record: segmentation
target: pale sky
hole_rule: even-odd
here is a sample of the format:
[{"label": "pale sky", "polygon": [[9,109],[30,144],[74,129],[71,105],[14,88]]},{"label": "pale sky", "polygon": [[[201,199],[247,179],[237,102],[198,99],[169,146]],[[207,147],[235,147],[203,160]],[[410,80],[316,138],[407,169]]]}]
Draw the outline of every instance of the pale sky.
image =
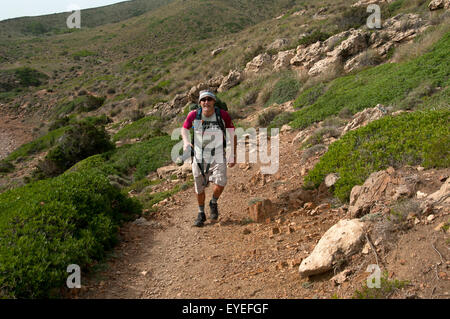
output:
[{"label": "pale sky", "polygon": [[126,0],[0,0],[0,21],[7,19],[26,16],[35,16],[42,15],[65,12],[78,9],[84,9],[104,6],[120,2],[124,2]]}]

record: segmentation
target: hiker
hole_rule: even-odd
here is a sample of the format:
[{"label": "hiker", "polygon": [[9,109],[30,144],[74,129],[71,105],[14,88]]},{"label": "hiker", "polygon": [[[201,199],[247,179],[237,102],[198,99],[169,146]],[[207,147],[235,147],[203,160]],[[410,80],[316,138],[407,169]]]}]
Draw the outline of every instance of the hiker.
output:
[{"label": "hiker", "polygon": [[[201,91],[199,97],[199,102],[200,108],[189,113],[183,125],[182,131],[183,145],[184,152],[191,150],[192,166],[195,188],[199,209],[198,216],[193,226],[202,227],[206,221],[205,208],[205,189],[211,181],[214,185],[212,198],[209,203],[210,211],[210,219],[217,220],[219,215],[217,202],[224,189],[227,182],[227,160],[225,152],[226,144],[226,135],[227,131],[230,138],[234,136],[234,153],[228,155],[228,165],[231,169],[235,164],[237,138],[234,134],[234,126],[228,112],[215,106],[217,99],[215,95],[209,91]],[[194,127],[194,136],[189,141],[189,129]]]}]

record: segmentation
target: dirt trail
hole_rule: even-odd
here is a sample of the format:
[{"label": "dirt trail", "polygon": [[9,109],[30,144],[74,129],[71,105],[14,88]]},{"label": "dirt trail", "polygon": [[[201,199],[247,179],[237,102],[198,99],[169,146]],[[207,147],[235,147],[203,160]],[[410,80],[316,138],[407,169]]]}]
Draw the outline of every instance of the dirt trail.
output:
[{"label": "dirt trail", "polygon": [[[297,132],[281,133],[279,172],[273,175],[261,176],[258,165],[239,164],[228,170],[229,182],[219,201],[219,221],[213,224],[209,219],[203,228],[192,227],[197,214],[197,205],[193,188],[178,193],[158,210],[149,221],[149,225],[126,224],[121,230],[121,242],[115,249],[103,269],[82,278],[83,289],[70,291],[75,298],[156,298],[160,299],[233,298],[351,298],[367,279],[366,267],[377,262],[375,254],[355,254],[348,262],[329,272],[312,278],[301,278],[298,273],[298,266],[302,259],[308,256],[324,233],[341,219],[350,218],[345,209],[340,209],[329,195],[319,196],[315,204],[330,203],[326,211],[312,215],[301,208],[296,208],[287,202],[286,197],[301,187],[306,168],[311,168],[318,159],[318,153],[306,164],[297,146],[290,144]],[[446,253],[448,234],[436,233],[434,225],[448,219],[445,213],[432,223],[425,222],[406,233],[398,233],[404,243],[390,251],[378,250],[379,257],[388,270],[389,278],[410,280],[410,284],[403,290],[395,289],[389,298],[431,297],[443,298],[448,297],[450,282],[447,272],[450,262],[446,260],[443,264],[433,249],[423,249],[420,245],[432,247],[424,238],[439,237],[439,242],[433,246]],[[270,222],[260,223],[248,222],[247,208],[251,200],[256,198],[269,199],[277,206],[277,212]],[[350,271],[350,278],[338,286],[330,279],[345,268]],[[439,280],[425,267],[440,267]],[[206,192],[208,203],[213,193],[210,186]]]},{"label": "dirt trail", "polygon": [[[286,264],[291,260],[311,251],[323,231],[332,226],[339,218],[338,216],[317,217],[289,216],[288,220],[280,215],[278,220],[267,224],[246,223],[248,202],[253,198],[270,198],[274,203],[280,202],[279,195],[299,188],[301,184],[300,159],[291,143],[293,134],[283,135],[280,144],[280,172],[264,181],[258,180],[258,165],[237,165],[228,171],[229,183],[219,201],[219,222],[213,224],[208,220],[204,228],[192,227],[198,208],[192,188],[177,194],[171,202],[160,210],[150,226],[146,226],[129,223],[121,231],[123,241],[114,251],[114,256],[108,263],[107,269],[88,279],[84,293],[79,295],[83,298],[297,298],[306,297],[314,291],[302,289],[302,284],[305,280],[298,277],[298,266]],[[297,226],[302,218],[307,223],[315,224],[314,230]],[[273,235],[270,229],[278,225],[282,233]],[[206,193],[208,202],[213,193],[210,186]],[[292,222],[291,232],[297,227],[296,231],[289,233],[285,231]]]}]

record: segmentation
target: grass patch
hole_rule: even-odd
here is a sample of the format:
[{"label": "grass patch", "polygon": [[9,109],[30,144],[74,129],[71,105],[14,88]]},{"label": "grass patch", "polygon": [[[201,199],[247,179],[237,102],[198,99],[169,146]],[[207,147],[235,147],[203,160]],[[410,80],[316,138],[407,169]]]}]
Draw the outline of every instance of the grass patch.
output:
[{"label": "grass patch", "polygon": [[156,136],[160,136],[164,134],[161,130],[163,125],[162,119],[153,116],[149,116],[140,119],[133,123],[122,128],[119,132],[114,135],[113,142],[125,139],[137,138],[144,139],[148,139]]},{"label": "grass patch", "polygon": [[299,91],[301,85],[298,80],[291,76],[286,76],[288,77],[283,77],[277,81],[274,87],[268,100],[265,105],[268,106],[275,103],[280,104],[296,98]]},{"label": "grass patch", "polygon": [[108,163],[121,174],[129,175],[131,172],[136,180],[142,179],[151,172],[164,165],[171,160],[171,148],[179,141],[173,141],[169,135],[155,137],[149,140],[131,145],[125,145],[121,147],[114,152],[109,159]]},{"label": "grass patch", "polygon": [[308,174],[305,178],[305,183],[318,187],[328,173],[338,173],[340,178],[335,185],[334,194],[342,201],[348,201],[351,190],[355,185],[361,185],[371,173],[391,166],[398,167],[405,165],[422,165],[426,167],[450,167],[450,129],[449,120],[450,112],[449,108],[435,111],[420,111],[404,114],[394,117],[387,116],[355,131],[351,131],[329,146],[328,152],[322,156],[318,164]]}]

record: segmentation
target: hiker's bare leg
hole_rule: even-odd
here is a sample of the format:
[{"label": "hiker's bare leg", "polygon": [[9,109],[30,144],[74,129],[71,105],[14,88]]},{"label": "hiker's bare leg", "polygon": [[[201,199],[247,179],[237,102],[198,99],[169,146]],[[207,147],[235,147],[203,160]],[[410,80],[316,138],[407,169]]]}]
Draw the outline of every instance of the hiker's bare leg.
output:
[{"label": "hiker's bare leg", "polygon": [[201,192],[203,193],[197,194],[196,194],[197,196],[198,206],[204,206],[205,202],[205,191]]},{"label": "hiker's bare leg", "polygon": [[217,199],[219,199],[219,198],[223,191],[225,187],[223,186],[219,186],[221,185],[214,184],[213,192],[213,196]]}]

